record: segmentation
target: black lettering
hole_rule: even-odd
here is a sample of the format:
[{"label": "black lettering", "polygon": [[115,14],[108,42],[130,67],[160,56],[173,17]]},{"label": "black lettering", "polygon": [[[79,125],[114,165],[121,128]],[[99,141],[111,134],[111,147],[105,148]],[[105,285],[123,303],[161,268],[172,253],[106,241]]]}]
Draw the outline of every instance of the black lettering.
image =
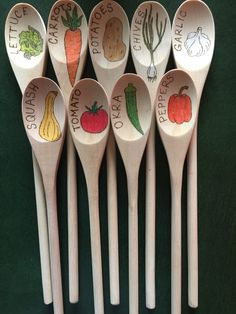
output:
[{"label": "black lettering", "polygon": [[99,12],[95,12],[95,14],[94,15],[97,20],[100,20],[102,18],[102,14]]},{"label": "black lettering", "polygon": [[123,122],[121,121],[117,121],[114,123],[114,127],[117,129],[119,129],[123,126]]},{"label": "black lettering", "polygon": [[36,129],[37,127],[38,126],[34,123],[30,123],[32,124],[28,124],[26,125],[27,129],[31,130],[32,129]]},{"label": "black lettering", "polygon": [[113,10],[112,3],[108,3],[107,5],[107,9],[109,13],[113,12]]},{"label": "black lettering", "polygon": [[142,17],[143,19],[145,15],[145,12],[141,11],[138,11],[138,16]]},{"label": "black lettering", "polygon": [[[159,122],[161,123],[167,121],[167,119],[162,116],[159,117]],[[159,112],[158,111],[158,113],[159,113]]]},{"label": "black lettering", "polygon": [[18,13],[18,10],[14,10],[16,11],[14,12],[16,17],[19,19],[22,18],[22,14]]},{"label": "black lettering", "polygon": [[28,87],[30,89],[36,92],[38,92],[36,91],[40,88],[38,86],[31,82]]}]

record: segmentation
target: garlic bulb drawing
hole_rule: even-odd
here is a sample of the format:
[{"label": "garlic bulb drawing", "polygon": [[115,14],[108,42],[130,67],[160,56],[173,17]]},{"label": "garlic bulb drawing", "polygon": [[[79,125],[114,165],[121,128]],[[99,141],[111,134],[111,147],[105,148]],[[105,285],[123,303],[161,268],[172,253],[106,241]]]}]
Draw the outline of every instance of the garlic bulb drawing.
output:
[{"label": "garlic bulb drawing", "polygon": [[186,41],[185,40],[184,45],[187,51],[189,56],[192,57],[196,56],[198,57],[204,55],[209,49],[211,44],[210,40],[208,36],[202,32],[202,27],[198,27],[196,32],[192,32],[188,34]]}]

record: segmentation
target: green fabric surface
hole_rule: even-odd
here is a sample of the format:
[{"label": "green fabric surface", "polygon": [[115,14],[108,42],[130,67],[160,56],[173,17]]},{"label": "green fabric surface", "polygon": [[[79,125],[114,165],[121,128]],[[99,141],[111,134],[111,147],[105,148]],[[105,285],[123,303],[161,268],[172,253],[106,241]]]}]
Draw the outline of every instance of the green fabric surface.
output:
[{"label": "green fabric surface", "polygon": [[[235,60],[236,43],[235,38],[235,17],[236,1],[230,0],[225,2],[206,0],[215,18],[216,32],[215,53],[203,92],[199,117],[198,140],[198,190],[199,212],[199,309],[188,308],[187,298],[186,172],[186,168],[183,183],[182,216],[183,255],[182,264],[182,314],[234,314],[236,310],[236,192],[236,134],[235,119],[236,115]],[[7,13],[17,1],[9,0],[0,3],[0,23],[1,35],[0,46],[1,56],[0,79],[0,218],[0,314],[53,314],[53,305],[44,306],[42,295],[36,212],[33,178],[31,149],[24,130],[21,115],[21,93],[8,60],[4,39],[4,25]],[[163,314],[170,314],[170,208],[171,202],[168,164],[159,136],[157,136],[156,154],[157,166],[157,227],[156,244],[157,254],[156,265],[157,309],[148,311],[145,307],[144,247],[145,231],[145,157],[142,162],[140,171],[139,218],[140,314],[154,313]],[[81,313],[86,314],[94,314],[87,193],[85,179],[81,165],[78,159],[79,240],[80,299],[78,304],[70,304],[68,287],[67,202],[66,189],[66,156],[64,148],[58,175],[58,207],[65,314]],[[120,253],[120,284],[121,304],[116,307],[110,305],[109,294],[106,183],[106,173],[105,158],[102,164],[100,178],[100,210],[104,285],[105,314],[128,314],[128,282],[127,195],[125,170],[118,152],[118,163],[119,235]],[[54,2],[51,0],[29,1],[40,13],[46,24],[50,9]],[[137,6],[141,1],[131,1],[119,0],[130,20]],[[171,1],[161,0],[172,20],[175,12],[182,1],[178,0]],[[92,0],[78,0],[88,19],[91,10],[99,1]],[[83,77],[95,78],[89,54]],[[46,76],[55,80],[55,75],[49,59]],[[126,72],[135,72],[130,54]],[[168,69],[175,67],[171,53]]]}]

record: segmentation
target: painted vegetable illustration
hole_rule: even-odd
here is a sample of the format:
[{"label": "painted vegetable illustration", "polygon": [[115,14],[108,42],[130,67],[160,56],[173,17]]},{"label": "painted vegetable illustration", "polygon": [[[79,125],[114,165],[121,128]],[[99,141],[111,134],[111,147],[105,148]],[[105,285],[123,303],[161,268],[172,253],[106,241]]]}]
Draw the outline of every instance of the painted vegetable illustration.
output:
[{"label": "painted vegetable illustration", "polygon": [[192,57],[196,56],[198,57],[204,55],[209,49],[211,44],[210,40],[207,35],[202,32],[202,27],[198,27],[196,32],[192,32],[187,35],[187,38],[185,42],[184,41],[184,45],[187,51],[189,56]]},{"label": "painted vegetable illustration", "polygon": [[187,95],[182,93],[184,92],[183,91],[188,89],[188,86],[185,86],[181,87],[178,93],[173,95],[169,98],[168,105],[168,117],[170,121],[174,123],[181,124],[185,122],[189,122],[191,120],[192,114],[191,98]]},{"label": "painted vegetable illustration", "polygon": [[100,133],[105,130],[108,124],[108,116],[107,112],[103,109],[102,110],[102,105],[100,106],[99,107],[96,100],[93,105],[90,107],[86,106],[87,111],[83,112],[81,116],[80,121],[81,126],[85,132],[92,133]]},{"label": "painted vegetable illustration", "polygon": [[43,52],[43,39],[41,36],[40,32],[36,30],[36,29],[29,25],[28,26],[28,30],[24,31],[22,31],[19,35],[19,39],[20,51],[24,52],[24,57],[30,60],[32,58],[30,57],[35,57],[39,55]]},{"label": "painted vegetable illustration", "polygon": [[123,41],[123,25],[120,19],[116,17],[112,17],[112,18],[108,20],[105,26],[105,30],[104,32],[102,44],[104,52],[104,55],[107,60],[111,62],[115,62],[123,59],[125,55],[126,51],[126,46]]},{"label": "painted vegetable illustration", "polygon": [[55,99],[57,95],[57,91],[50,91],[47,95],[45,99],[45,108],[44,115],[39,128],[39,135],[44,139],[47,141],[52,141],[50,142],[56,141],[61,138],[61,133],[60,126],[54,114],[54,105]]},{"label": "painted vegetable illustration", "polygon": [[137,101],[136,96],[136,88],[132,83],[128,83],[128,86],[124,89],[126,102],[126,108],[128,117],[133,126],[135,127],[137,131],[141,133],[143,135],[144,133],[140,124],[139,118],[138,115]]},{"label": "painted vegetable illustration", "polygon": [[[155,22],[154,21],[154,19],[152,15],[152,4],[150,4],[150,7],[149,14],[146,8],[142,27],[142,34],[144,43],[150,54],[150,56],[151,60],[150,65],[147,70],[147,77],[149,81],[155,81],[157,77],[157,70],[155,66],[154,59],[154,54],[158,47],[161,43],[166,29],[167,19],[166,17],[164,23],[161,20],[159,24],[159,17],[158,12],[156,13]],[[153,27],[155,27],[157,37],[155,36]],[[154,45],[156,37],[157,38],[158,38],[156,45]],[[153,22],[154,22],[154,26],[153,26]]]},{"label": "painted vegetable illustration", "polygon": [[79,16],[78,17],[77,7],[75,6],[72,11],[72,15],[68,10],[64,11],[66,12],[66,18],[63,16],[61,16],[62,21],[65,27],[68,28],[65,33],[64,40],[65,52],[66,56],[67,68],[70,81],[72,88],[74,85],[78,68],[80,59],[81,48],[82,44],[82,34],[80,28],[83,15]]}]

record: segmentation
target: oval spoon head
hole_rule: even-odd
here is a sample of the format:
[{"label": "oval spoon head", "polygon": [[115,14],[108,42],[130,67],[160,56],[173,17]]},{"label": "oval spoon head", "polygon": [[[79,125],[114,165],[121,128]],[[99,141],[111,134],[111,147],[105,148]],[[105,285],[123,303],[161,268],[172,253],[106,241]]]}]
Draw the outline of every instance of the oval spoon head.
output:
[{"label": "oval spoon head", "polygon": [[[208,6],[202,1],[192,0],[183,2],[182,4],[178,9],[175,15],[172,26],[172,46],[174,57],[177,67],[183,69],[191,75],[196,83],[200,80],[203,82],[201,87],[203,86],[212,58],[214,49],[215,37],[215,29],[213,16]],[[194,72],[198,72],[199,73],[194,75]],[[196,87],[198,88],[198,83]]]},{"label": "oval spoon head", "polygon": [[55,2],[51,9],[48,20],[47,33],[47,40],[51,59],[58,82],[65,95],[66,100],[69,100],[69,96],[72,89],[75,84],[81,77],[84,67],[87,53],[88,39],[88,30],[86,17],[80,6],[75,2],[71,0],[60,0]]},{"label": "oval spoon head", "polygon": [[30,81],[25,90],[22,101],[22,113],[24,125],[27,135],[39,164],[43,177],[45,173],[51,175],[57,168],[62,147],[64,139],[66,120],[66,112],[63,94],[62,93],[57,84],[50,79],[43,77],[39,77]]},{"label": "oval spoon head", "polygon": [[187,73],[181,70],[176,69],[168,72],[162,78],[158,87],[155,105],[156,109],[156,116],[158,127],[168,158],[175,162],[178,162],[180,157],[186,158],[185,157],[196,120],[198,109],[197,92],[193,81]]},{"label": "oval spoon head", "polygon": [[5,26],[5,43],[9,59],[22,93],[23,93],[27,85],[33,77],[41,76],[44,72],[47,47],[46,42],[46,31],[44,23],[40,15],[34,7],[26,3],[19,3],[12,7],[6,19]]},{"label": "oval spoon head", "polygon": [[136,163],[139,167],[147,139],[151,123],[152,109],[150,95],[147,86],[141,77],[135,74],[124,74],[117,81],[112,92],[110,109],[111,111],[111,122],[117,143],[127,170],[130,165],[135,167]]},{"label": "oval spoon head", "polygon": [[128,58],[129,48],[129,22],[126,14],[122,7],[116,1],[109,1],[102,1],[97,4],[92,11],[89,20],[89,49],[93,65],[98,81],[103,85],[109,96],[111,95],[111,92],[115,82],[124,72]]},{"label": "oval spoon head", "polygon": [[71,93],[68,111],[68,118],[70,131],[75,145],[81,160],[83,167],[91,162],[94,164],[98,163],[100,165],[104,152],[108,134],[110,122],[108,106],[108,99],[104,88],[95,80],[86,78],[79,81],[74,87]]},{"label": "oval spoon head", "polygon": [[130,39],[131,43],[131,51],[136,71],[145,81],[149,88],[152,100],[154,101],[157,85],[165,71],[169,56],[171,47],[171,23],[167,12],[163,6],[160,3],[152,1],[145,1],[139,5],[134,14],[132,19]]}]

